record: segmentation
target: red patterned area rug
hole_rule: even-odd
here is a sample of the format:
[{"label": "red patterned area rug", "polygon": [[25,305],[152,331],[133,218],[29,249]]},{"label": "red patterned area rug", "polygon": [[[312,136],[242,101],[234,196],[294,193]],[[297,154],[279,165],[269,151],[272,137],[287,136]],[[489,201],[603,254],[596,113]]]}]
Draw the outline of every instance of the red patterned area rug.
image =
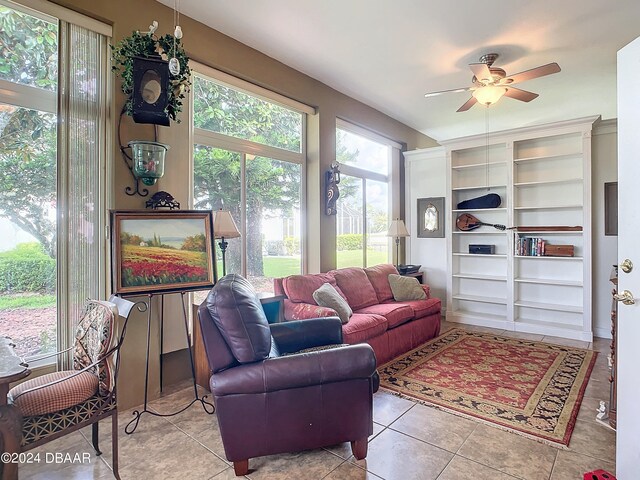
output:
[{"label": "red patterned area rug", "polygon": [[582,400],[597,354],[593,351],[458,329],[453,329],[380,367],[381,386],[399,395],[529,437],[560,448],[567,448]]}]

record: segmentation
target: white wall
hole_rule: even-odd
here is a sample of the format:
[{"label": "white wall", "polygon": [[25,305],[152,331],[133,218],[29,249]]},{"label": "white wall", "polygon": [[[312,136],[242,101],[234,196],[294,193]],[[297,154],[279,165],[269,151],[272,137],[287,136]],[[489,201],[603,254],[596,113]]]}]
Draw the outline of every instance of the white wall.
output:
[{"label": "white wall", "polygon": [[[406,214],[405,223],[412,236],[406,240],[407,250],[406,263],[423,265],[421,269],[424,273],[424,283],[431,286],[431,295],[441,299],[443,314],[446,310],[447,257],[446,238],[417,238],[417,199],[428,197],[447,197],[447,182],[446,159],[444,146],[433,148],[404,152],[405,164],[406,205],[405,210]],[[451,216],[445,201],[445,211],[442,217],[445,222],[450,221]]]},{"label": "white wall", "polygon": [[617,263],[617,236],[604,236],[604,182],[617,182],[617,124],[615,119],[601,122],[597,124],[593,131],[592,140],[592,246],[593,252],[592,273],[593,277],[592,282],[593,303],[592,307],[593,317],[593,332],[595,337],[611,338],[611,294],[612,284],[608,281],[613,265]]}]

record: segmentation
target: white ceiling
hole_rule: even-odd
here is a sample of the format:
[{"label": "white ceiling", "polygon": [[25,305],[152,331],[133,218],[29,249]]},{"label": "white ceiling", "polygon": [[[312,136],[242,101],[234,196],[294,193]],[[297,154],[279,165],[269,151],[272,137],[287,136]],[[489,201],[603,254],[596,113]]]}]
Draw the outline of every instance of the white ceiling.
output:
[{"label": "white ceiling", "polygon": [[[233,0],[229,1],[179,0],[180,13],[194,18],[334,88],[375,108],[439,141],[484,132],[486,112],[489,130],[493,131],[599,114],[603,119],[616,118],[616,51],[640,35],[640,0],[395,0]],[[509,75],[555,61],[563,68],[560,73],[520,83],[518,87],[541,95],[530,103],[504,98],[488,109],[477,105],[465,113],[455,112],[469,97],[468,91],[424,99],[425,92],[470,86],[472,76],[467,64],[477,62],[481,54],[492,52],[500,55],[495,65],[506,70]],[[186,30],[184,40],[186,47],[193,41]],[[159,0],[172,8],[174,0]]]}]

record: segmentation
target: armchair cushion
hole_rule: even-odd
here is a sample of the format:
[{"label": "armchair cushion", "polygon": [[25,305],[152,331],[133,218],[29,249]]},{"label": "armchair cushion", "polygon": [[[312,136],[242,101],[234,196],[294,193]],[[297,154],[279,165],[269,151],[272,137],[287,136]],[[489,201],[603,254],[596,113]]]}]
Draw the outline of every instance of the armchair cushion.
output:
[{"label": "armchair cushion", "polygon": [[207,298],[207,308],[211,316],[236,360],[240,363],[250,363],[267,358],[271,350],[271,334],[269,325],[260,302],[257,298],[254,290],[250,283],[240,275],[230,274],[220,279],[210,292]]},{"label": "armchair cushion", "polygon": [[214,374],[210,381],[211,391],[218,397],[228,395],[251,394],[260,394],[282,390],[299,388],[328,383],[353,380],[357,378],[368,379],[373,375],[376,369],[376,360],[373,351],[369,345],[360,344],[307,353],[271,358],[264,361],[240,366]]},{"label": "armchair cushion", "polygon": [[343,344],[342,328],[340,320],[336,317],[325,317],[323,318],[309,319],[285,322],[270,325],[272,335],[274,342],[277,346],[280,353],[285,354],[299,351],[304,349],[327,345]]},{"label": "armchair cushion", "polygon": [[330,308],[336,311],[342,323],[346,324],[353,313],[352,309],[344,298],[340,296],[334,287],[330,283],[325,283],[314,292],[313,293],[313,298],[319,306]]},{"label": "armchair cushion", "polygon": [[[25,417],[46,414],[62,410],[83,402],[97,393],[99,380],[96,375],[88,371],[77,374],[77,371],[61,371],[41,376],[24,382],[10,390],[8,397]],[[63,380],[52,385],[36,388],[58,380]]]}]

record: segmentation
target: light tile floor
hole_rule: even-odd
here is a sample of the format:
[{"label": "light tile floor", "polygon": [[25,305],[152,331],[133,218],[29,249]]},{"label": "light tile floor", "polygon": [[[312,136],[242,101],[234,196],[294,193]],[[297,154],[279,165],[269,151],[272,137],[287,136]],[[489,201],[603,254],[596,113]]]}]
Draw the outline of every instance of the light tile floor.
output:
[{"label": "light tile floor", "polygon": [[[581,479],[584,472],[600,468],[615,473],[615,432],[594,421],[599,400],[607,399],[609,390],[607,360],[609,340],[597,339],[591,343],[474,327],[470,329],[595,349],[601,352],[591,376],[568,450],[562,450],[382,392],[374,396],[374,432],[370,439],[367,460],[355,461],[347,443],[317,450],[251,459],[249,478],[253,480],[273,479],[282,480],[360,480],[364,479],[475,480],[566,480]],[[226,480],[235,478],[231,464],[226,461],[215,415],[208,415],[197,404],[175,417],[143,416],[135,433],[127,436],[122,429],[132,417],[132,410],[120,413],[119,456],[121,478],[138,480],[173,479],[187,480],[198,479]],[[90,442],[90,428],[74,433],[32,451],[40,454],[41,462],[20,466],[20,479],[69,480],[112,478],[110,421],[101,423],[101,457],[95,457]],[[151,403],[149,407],[160,413],[174,411],[187,404],[193,396],[192,388],[184,387]],[[91,453],[89,463],[46,463],[46,453]],[[456,325],[443,322],[443,331]]]}]

